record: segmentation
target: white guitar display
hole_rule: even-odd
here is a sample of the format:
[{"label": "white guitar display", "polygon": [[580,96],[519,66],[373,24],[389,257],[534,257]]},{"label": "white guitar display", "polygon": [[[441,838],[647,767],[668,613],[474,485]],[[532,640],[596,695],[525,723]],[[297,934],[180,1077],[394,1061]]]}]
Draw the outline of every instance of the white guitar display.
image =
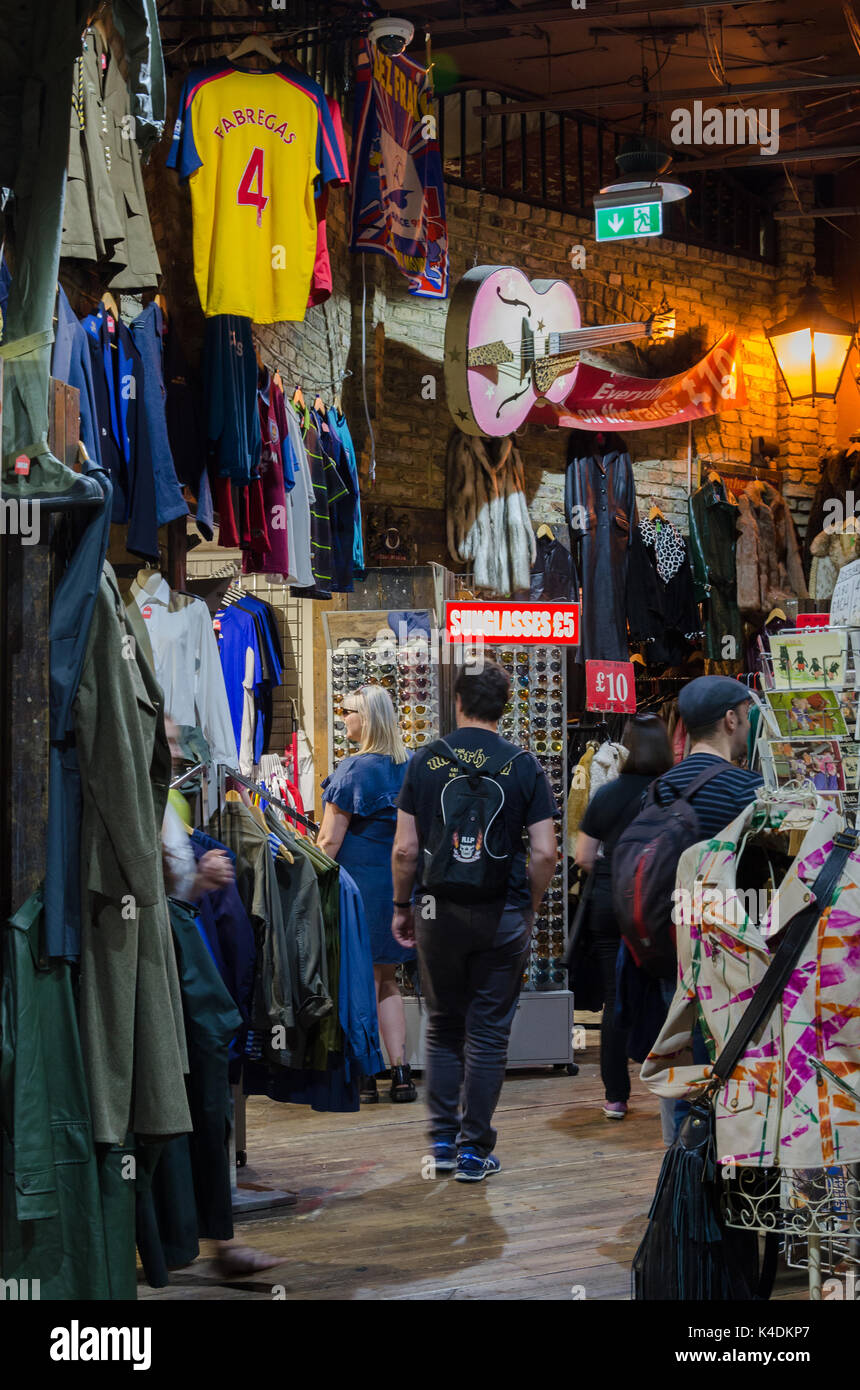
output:
[{"label": "white guitar display", "polygon": [[573,389],[581,351],[640,338],[662,340],[674,336],[675,318],[674,311],[656,313],[645,321],[582,328],[577,295],[567,283],[556,280],[531,280],[515,267],[483,266],[467,271],[453,292],[446,323],[445,348],[445,380],[449,408],[458,428],[471,435],[506,436],[520,427],[540,399],[562,403]]}]

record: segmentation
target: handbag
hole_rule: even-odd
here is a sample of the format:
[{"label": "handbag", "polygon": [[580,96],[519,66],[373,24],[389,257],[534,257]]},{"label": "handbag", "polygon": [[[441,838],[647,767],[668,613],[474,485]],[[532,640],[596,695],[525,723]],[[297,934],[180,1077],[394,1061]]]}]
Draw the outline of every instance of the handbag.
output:
[{"label": "handbag", "polygon": [[728,1228],[723,1221],[714,1104],[716,1093],[730,1078],[754,1036],[766,1022],[783,993],[805,945],[833,895],[858,837],[857,831],[844,830],[835,835],[832,848],[811,889],[811,902],[791,919],[760,984],[712,1068],[712,1079],[705,1091],[692,1103],[679,1133],[665,1155],[649,1215],[649,1224],[631,1266],[634,1300],[719,1301],[768,1298],[775,1273],[778,1237],[768,1235],[764,1261],[760,1268],[757,1232]]}]

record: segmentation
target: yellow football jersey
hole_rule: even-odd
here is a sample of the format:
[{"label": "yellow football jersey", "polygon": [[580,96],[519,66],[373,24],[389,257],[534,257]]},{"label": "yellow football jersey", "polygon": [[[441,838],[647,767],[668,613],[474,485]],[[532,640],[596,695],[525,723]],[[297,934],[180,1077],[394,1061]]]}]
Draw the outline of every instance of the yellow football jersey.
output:
[{"label": "yellow football jersey", "polygon": [[317,250],[316,198],[328,182],[348,182],[345,152],[333,124],[324,92],[316,82],[289,66],[262,73],[244,71],[225,61],[188,73],[167,164],[189,181],[192,201],[194,273],[204,315],[234,314],[262,323],[304,319]]}]

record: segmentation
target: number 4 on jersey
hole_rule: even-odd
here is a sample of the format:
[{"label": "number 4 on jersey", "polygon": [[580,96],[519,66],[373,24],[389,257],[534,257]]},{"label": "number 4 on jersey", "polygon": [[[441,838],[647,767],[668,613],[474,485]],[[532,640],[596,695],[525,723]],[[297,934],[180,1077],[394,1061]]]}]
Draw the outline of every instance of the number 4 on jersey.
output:
[{"label": "number 4 on jersey", "polygon": [[237,192],[237,203],[241,205],[250,205],[257,208],[257,227],[262,226],[262,213],[269,199],[263,192],[264,151],[258,147],[254,147],[240,181]]}]

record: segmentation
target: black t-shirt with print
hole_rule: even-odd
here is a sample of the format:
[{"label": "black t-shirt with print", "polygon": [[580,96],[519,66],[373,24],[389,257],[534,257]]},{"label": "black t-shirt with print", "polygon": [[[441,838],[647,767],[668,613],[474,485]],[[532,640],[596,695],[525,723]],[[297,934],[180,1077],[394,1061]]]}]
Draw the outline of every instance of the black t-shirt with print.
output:
[{"label": "black t-shirt with print", "polygon": [[[493,733],[477,728],[462,728],[448,735],[446,741],[458,755],[478,769],[497,758],[503,749],[510,749],[512,761],[496,775],[505,792],[505,800],[502,814],[513,857],[506,899],[509,906],[530,907],[531,899],[526,870],[526,843],[523,832],[527,827],[560,814],[549,782],[535,755],[526,752],[515,758],[520,749]],[[441,792],[447,780],[461,774],[458,767],[427,748],[413,755],[408,764],[398,803],[399,808],[415,817],[422,851],[433,830],[438,810]],[[415,887],[421,887],[421,862],[420,858]]]}]

